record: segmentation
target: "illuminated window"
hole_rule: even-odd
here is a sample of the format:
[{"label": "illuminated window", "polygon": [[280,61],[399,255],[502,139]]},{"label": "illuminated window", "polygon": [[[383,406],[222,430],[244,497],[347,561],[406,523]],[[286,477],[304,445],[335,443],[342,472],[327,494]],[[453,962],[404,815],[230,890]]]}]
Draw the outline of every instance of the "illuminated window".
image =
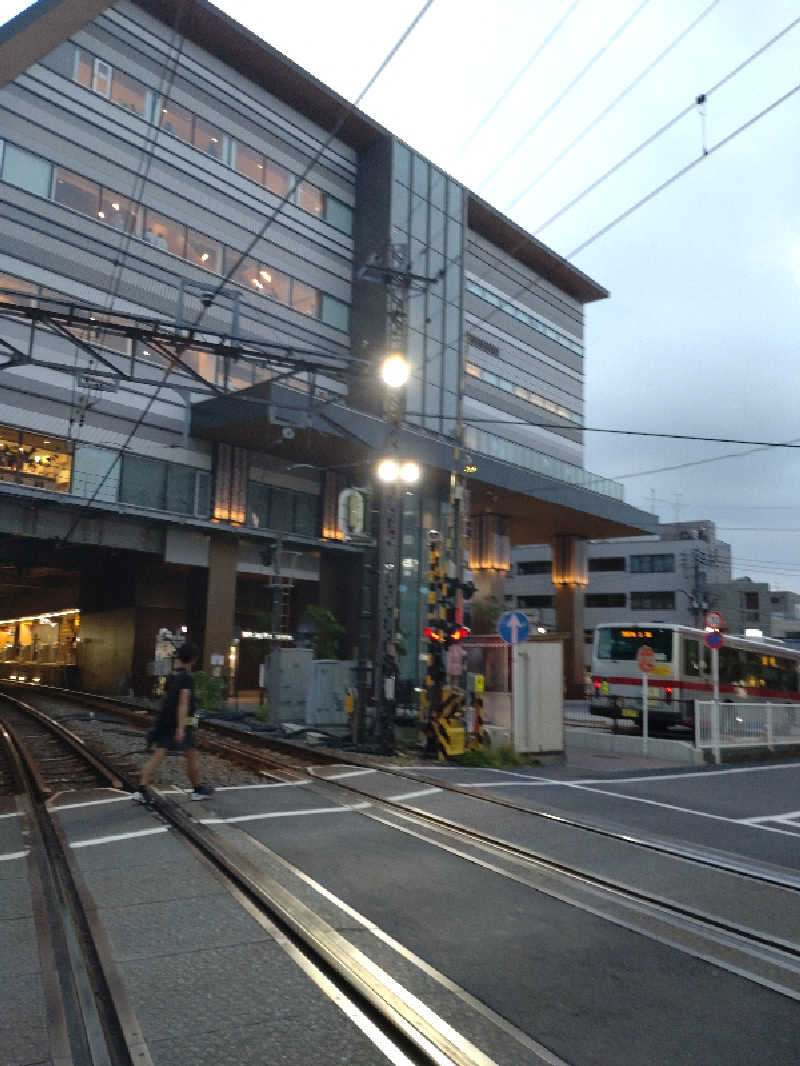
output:
[{"label": "illuminated window", "polygon": [[258,276],[263,288],[259,290],[262,294],[284,304],[289,304],[289,277],[269,266],[259,265]]},{"label": "illuminated window", "polygon": [[159,113],[159,124],[164,132],[171,134],[188,143],[192,143],[192,131],[193,117],[191,112],[169,101],[162,101]]},{"label": "illuminated window", "polygon": [[107,189],[102,189],[101,220],[116,230],[135,233],[137,232],[138,207],[129,199]]},{"label": "illuminated window", "polygon": [[283,198],[287,195],[290,187],[291,177],[290,172],[285,168],[269,160],[265,160],[264,175],[264,186],[271,192]]},{"label": "illuminated window", "polygon": [[148,90],[141,82],[115,69],[111,83],[111,100],[128,111],[142,117],[148,117]]},{"label": "illuminated window", "polygon": [[91,89],[92,85],[94,65],[94,57],[89,53],[81,49],[77,49],[76,54],[75,81],[86,88]]},{"label": "illuminated window", "polygon": [[194,230],[188,228],[186,244],[186,260],[214,273],[220,273],[222,269],[223,249],[221,244]]},{"label": "illuminated window", "polygon": [[193,145],[213,158],[219,160],[223,159],[223,136],[222,132],[202,119],[195,117]]},{"label": "illuminated window", "polygon": [[304,314],[316,317],[318,313],[318,297],[317,290],[306,284],[297,280],[293,280],[292,285],[292,291],[291,304],[294,309]]},{"label": "illuminated window", "polygon": [[225,267],[224,271],[226,275],[230,274],[232,281],[246,288],[251,292],[264,294],[266,286],[265,282],[260,273],[261,267],[254,260],[247,258],[241,259],[240,253],[235,250],[225,247]]},{"label": "illuminated window", "polygon": [[69,492],[70,482],[72,462],[71,445],[66,441],[36,433],[25,432],[0,426],[0,481],[13,483],[29,488],[45,489],[58,492]]},{"label": "illuminated window", "polygon": [[302,209],[318,216],[322,216],[324,211],[324,193],[318,188],[312,184],[304,181],[299,183],[297,190],[297,203]]},{"label": "illuminated window", "polygon": [[259,153],[245,145],[237,142],[234,147],[234,167],[242,175],[262,185],[264,181],[264,163],[263,156]]},{"label": "illuminated window", "polygon": [[55,169],[55,179],[53,187],[53,198],[57,203],[96,219],[104,220],[104,213],[101,205],[99,185],[61,167]]},{"label": "illuminated window", "polygon": [[32,305],[31,297],[35,297],[37,289],[36,285],[10,275],[0,273],[0,290],[10,289],[15,291],[8,293],[0,291],[0,303],[10,303]]},{"label": "illuminated window", "polygon": [[145,214],[143,238],[146,242],[159,249],[184,258],[186,236],[185,227],[168,218],[148,209]]},{"label": "illuminated window", "polygon": [[92,85],[93,90],[97,93],[108,98],[110,95],[112,75],[112,68],[108,63],[96,58],[94,61],[94,69]]}]

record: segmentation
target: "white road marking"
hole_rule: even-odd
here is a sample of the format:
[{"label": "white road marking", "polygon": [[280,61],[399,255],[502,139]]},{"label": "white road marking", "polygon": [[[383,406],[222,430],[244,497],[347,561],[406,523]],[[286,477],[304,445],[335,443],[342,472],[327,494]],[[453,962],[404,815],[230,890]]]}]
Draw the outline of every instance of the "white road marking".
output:
[{"label": "white road marking", "polygon": [[27,856],[29,852],[26,850],[22,851],[0,855],[0,861],[8,861],[20,858]]},{"label": "white road marking", "polygon": [[168,828],[166,825],[153,828],[121,834],[112,835],[104,837],[74,841],[70,845],[73,849],[116,842],[167,832]]},{"label": "white road marking", "polygon": [[[258,783],[236,786],[225,786],[215,787],[215,792],[223,792],[241,790],[250,790],[254,789],[259,790],[292,787],[310,783],[310,779],[302,779],[304,780],[282,782]],[[189,790],[180,790],[184,792]]]},{"label": "white road marking", "polygon": [[365,802],[358,804],[325,808],[318,808],[280,812],[269,812],[236,816],[225,818],[214,818],[200,819],[201,824],[227,824],[274,818],[279,818],[323,814],[345,813],[362,810],[371,807],[370,803]]},{"label": "white road marking", "polygon": [[375,769],[369,768],[371,769],[361,769],[353,771],[342,772],[334,775],[326,776],[319,775],[321,780],[332,781],[348,778],[369,775],[379,772]]},{"label": "white road marking", "polygon": [[485,788],[512,787],[523,784],[571,787],[606,784],[613,785],[648,782],[667,781],[690,778],[707,782],[726,775],[748,773],[786,769],[794,769],[800,771],[800,762],[789,764],[773,764],[762,766],[734,767],[718,770],[642,775],[623,778],[577,779],[572,780],[547,778],[518,774],[508,771],[497,770],[493,772],[508,774],[516,779],[509,781],[465,782],[459,783],[459,787],[472,788],[480,787]]},{"label": "white road marking", "polygon": [[425,789],[387,797],[388,800],[392,802],[409,800],[415,798],[441,793],[443,790],[437,787],[433,787]]},{"label": "white road marking", "polygon": [[741,823],[750,825],[773,821],[781,823],[796,824],[798,819],[800,819],[800,811],[794,811],[781,814],[766,815],[742,819],[737,819]]},{"label": "white road marking", "polygon": [[51,810],[58,811],[76,809],[125,801],[130,801],[130,795],[127,793],[113,795],[102,799],[69,804],[58,804],[52,807]]}]

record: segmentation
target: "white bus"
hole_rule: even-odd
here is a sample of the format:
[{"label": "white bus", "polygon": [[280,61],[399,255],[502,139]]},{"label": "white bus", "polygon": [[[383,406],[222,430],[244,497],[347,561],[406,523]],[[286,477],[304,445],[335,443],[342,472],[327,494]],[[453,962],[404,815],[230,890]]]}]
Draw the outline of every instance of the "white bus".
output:
[{"label": "white bus", "polygon": [[[636,661],[640,647],[649,646],[655,652],[655,664],[648,678],[648,727],[655,729],[677,726],[694,727],[694,701],[713,699],[711,652],[705,645],[706,631],[672,624],[634,622],[597,625],[594,635],[591,673],[593,690],[589,711],[594,715],[631,720],[639,730],[642,724],[642,674]],[[774,642],[724,634],[722,647],[719,651],[719,692],[721,700],[731,702],[752,700],[800,703],[800,652]]]}]

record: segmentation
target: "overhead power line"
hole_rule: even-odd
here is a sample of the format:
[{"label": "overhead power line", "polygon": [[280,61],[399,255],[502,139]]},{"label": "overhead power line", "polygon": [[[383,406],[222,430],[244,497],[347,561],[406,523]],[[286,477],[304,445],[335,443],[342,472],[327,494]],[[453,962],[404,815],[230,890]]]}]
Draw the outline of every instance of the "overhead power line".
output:
[{"label": "overhead power line", "polygon": [[668,187],[714,153],[800,91],[800,82],[794,87],[715,144],[703,151],[700,155],[607,224],[569,253],[568,258],[573,258],[591,244],[626,219]]},{"label": "overhead power line", "polygon": [[527,141],[533,134],[589,72],[592,68],[640,14],[651,0],[644,0],[601,47],[552,103],[543,111],[532,125],[510,151],[506,153],[482,182],[480,187],[486,186]]},{"label": "overhead power line", "polygon": [[[739,458],[771,449],[775,445],[767,444],[743,452],[727,453],[702,459],[694,460],[662,467],[620,475],[614,475],[611,480],[623,480],[650,474],[665,472],[697,466],[729,459]],[[784,447],[797,447],[800,442],[800,437],[784,444]]]},{"label": "overhead power line", "polygon": [[721,0],[713,0],[658,56],[579,132],[553,160],[535,176],[532,180],[504,209],[506,213],[510,211],[540,183],[585,137],[624,100],[689,34],[697,26],[705,19]]},{"label": "overhead power line", "polygon": [[672,128],[683,118],[697,108],[697,99],[707,99],[764,54],[797,26],[800,21],[799,17],[790,22],[787,26],[725,75],[711,87],[700,94],[690,103],[639,144],[548,219],[534,228],[534,232],[538,235],[612,176],[624,166]]},{"label": "overhead power line", "polygon": [[475,127],[456,154],[456,158],[460,157],[496,112],[537,59],[552,41],[583,0],[575,0],[551,31],[537,47],[519,71],[499,96],[494,103]]},{"label": "overhead power line", "polygon": [[[297,186],[303,181],[336,137],[347,120],[356,109],[363,98],[376,82],[420,20],[435,1],[427,0],[404,32],[380,64],[356,99],[346,107],[326,139],[316,152],[304,170],[266,219],[259,231],[213,292],[205,300],[202,308],[189,328],[190,332],[197,329],[206,313],[244,260],[261,239],[288,202]],[[75,518],[59,543],[63,544],[67,542],[79,524],[83,515],[98,496],[111,473],[128,449],[132,440],[152,408],[175,365],[179,362],[183,349],[179,348],[168,361],[161,379],[158,383],[102,479]]]}]

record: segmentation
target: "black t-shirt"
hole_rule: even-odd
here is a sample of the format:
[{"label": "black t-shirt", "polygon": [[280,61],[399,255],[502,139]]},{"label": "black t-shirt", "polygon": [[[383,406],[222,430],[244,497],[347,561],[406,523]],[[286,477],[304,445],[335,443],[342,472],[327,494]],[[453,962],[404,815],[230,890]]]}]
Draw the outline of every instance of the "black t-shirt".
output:
[{"label": "black t-shirt", "polygon": [[184,668],[179,668],[167,677],[166,688],[158,718],[158,724],[163,728],[176,729],[178,722],[177,711],[180,692],[185,689],[189,689],[190,697],[187,725],[194,724],[193,717],[196,713],[194,690],[194,681],[190,672]]}]

